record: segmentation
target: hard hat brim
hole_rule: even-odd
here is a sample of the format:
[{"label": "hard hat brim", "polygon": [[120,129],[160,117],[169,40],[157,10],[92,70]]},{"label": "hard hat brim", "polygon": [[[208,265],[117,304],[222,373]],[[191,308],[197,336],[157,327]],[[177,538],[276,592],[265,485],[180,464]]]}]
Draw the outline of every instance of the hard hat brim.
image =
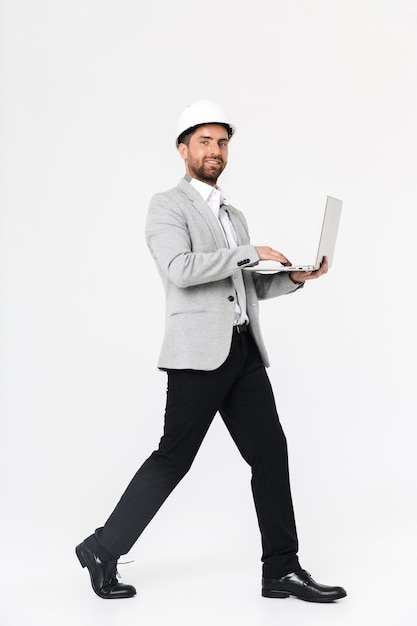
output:
[{"label": "hard hat brim", "polygon": [[186,129],[180,133],[176,140],[176,144],[177,148],[182,142],[183,144],[182,139],[189,134],[195,132],[198,128],[202,126],[214,124],[222,126],[226,129],[228,133],[229,139],[235,134],[236,130],[235,126],[225,122],[213,121],[215,122],[206,122],[197,124]]}]

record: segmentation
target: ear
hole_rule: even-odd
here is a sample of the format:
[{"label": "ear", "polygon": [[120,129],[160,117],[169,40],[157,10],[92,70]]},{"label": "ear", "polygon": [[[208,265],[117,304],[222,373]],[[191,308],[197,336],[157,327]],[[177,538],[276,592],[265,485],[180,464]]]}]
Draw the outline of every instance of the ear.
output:
[{"label": "ear", "polygon": [[188,155],[188,147],[186,144],[182,143],[180,143],[178,147],[178,150],[181,157],[184,161],[187,159]]}]

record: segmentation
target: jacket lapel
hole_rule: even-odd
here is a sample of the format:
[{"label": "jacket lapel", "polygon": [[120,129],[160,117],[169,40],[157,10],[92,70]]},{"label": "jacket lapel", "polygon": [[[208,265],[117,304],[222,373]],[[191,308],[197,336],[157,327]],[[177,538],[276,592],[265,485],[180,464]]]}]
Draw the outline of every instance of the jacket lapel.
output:
[{"label": "jacket lapel", "polygon": [[180,181],[178,187],[187,197],[204,220],[209,228],[218,248],[225,248],[225,243],[224,238],[217,221],[212,211],[208,205],[203,199],[196,189],[183,178]]}]

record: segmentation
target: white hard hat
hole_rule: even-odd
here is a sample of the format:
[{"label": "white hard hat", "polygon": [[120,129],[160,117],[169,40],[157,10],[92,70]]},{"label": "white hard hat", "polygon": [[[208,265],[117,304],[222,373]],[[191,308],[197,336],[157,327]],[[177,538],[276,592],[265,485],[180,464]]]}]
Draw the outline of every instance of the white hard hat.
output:
[{"label": "white hard hat", "polygon": [[229,116],[223,108],[214,102],[207,100],[199,100],[190,104],[183,110],[178,119],[176,137],[176,145],[178,146],[180,136],[186,131],[198,125],[214,123],[220,124],[228,127],[230,138],[236,131],[236,127],[230,121]]}]

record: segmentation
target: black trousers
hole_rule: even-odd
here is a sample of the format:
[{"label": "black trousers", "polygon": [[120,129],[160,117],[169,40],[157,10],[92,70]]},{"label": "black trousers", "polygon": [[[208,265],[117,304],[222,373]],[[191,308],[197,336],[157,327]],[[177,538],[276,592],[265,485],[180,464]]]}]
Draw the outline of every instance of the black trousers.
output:
[{"label": "black trousers", "polygon": [[263,575],[267,577],[279,577],[300,568],[297,556],[298,546],[290,489],[286,440],[278,416],[270,383],[255,344],[249,332],[239,334],[234,331],[231,349],[228,357],[221,367],[213,371],[169,370],[164,432],[157,450],[153,452],[136,473],[107,522],[86,540],[88,546],[101,557],[115,559],[127,553],[168,496],[189,469],[217,411],[222,417],[226,426],[243,457],[252,468],[251,484],[262,540]]}]

